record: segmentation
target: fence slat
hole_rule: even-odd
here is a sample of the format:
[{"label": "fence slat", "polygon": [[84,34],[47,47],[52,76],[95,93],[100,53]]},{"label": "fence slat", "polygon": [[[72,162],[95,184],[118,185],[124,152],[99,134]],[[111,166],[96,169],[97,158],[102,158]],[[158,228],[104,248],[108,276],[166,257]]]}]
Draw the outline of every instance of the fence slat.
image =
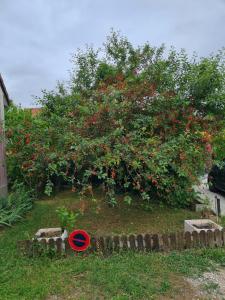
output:
[{"label": "fence slat", "polygon": [[105,242],[104,237],[100,237],[97,239],[97,243],[98,247],[97,247],[99,252],[100,252],[104,253],[105,249]]},{"label": "fence slat", "polygon": [[143,237],[140,233],[138,236],[137,234],[137,248],[139,251],[143,251],[144,250]]},{"label": "fence slat", "polygon": [[47,249],[47,244],[46,239],[41,239],[40,243],[41,247],[40,246],[41,250],[42,253],[46,251]]},{"label": "fence slat", "polygon": [[121,238],[122,244],[122,248],[123,250],[127,250],[128,248],[128,242],[127,244],[128,239],[127,241],[127,236],[125,235],[124,234]]},{"label": "fence slat", "polygon": [[61,255],[62,251],[62,239],[61,238],[57,238],[55,244],[56,242],[56,251],[58,255]]},{"label": "fence slat", "polygon": [[96,242],[97,242],[95,237],[91,237],[90,246],[90,251],[89,249],[90,253],[93,253],[97,251],[97,247]]},{"label": "fence slat", "polygon": [[206,236],[206,232],[203,230],[201,230],[199,234],[199,239],[200,247],[202,248],[206,247],[207,241]]},{"label": "fence slat", "polygon": [[169,238],[168,234],[162,234],[162,250],[164,251],[168,251],[170,246],[169,243]]},{"label": "fence slat", "polygon": [[191,234],[188,230],[187,233],[186,231],[184,235],[185,241],[185,249],[190,249],[192,247],[192,243]]},{"label": "fence slat", "polygon": [[51,238],[48,240],[48,244],[49,250],[50,250],[54,251],[56,247],[55,242],[53,238]]},{"label": "fence slat", "polygon": [[65,253],[68,255],[74,254],[74,250],[70,247],[68,240],[68,238],[67,238],[63,241],[65,241]]},{"label": "fence slat", "polygon": [[134,235],[130,235],[128,239],[130,244],[130,249],[132,250],[136,250],[135,236]]},{"label": "fence slat", "polygon": [[24,241],[19,241],[17,242],[17,246],[19,250],[22,254],[23,255],[30,256],[28,257],[32,256],[32,252],[31,254],[32,248],[32,241],[30,240],[22,240]]},{"label": "fence slat", "polygon": [[35,257],[39,255],[40,253],[40,244],[37,239],[34,239],[32,242],[32,251],[33,253],[31,254]]},{"label": "fence slat", "polygon": [[105,241],[106,247],[106,251],[108,254],[112,253],[113,249],[113,242],[112,237],[108,236],[107,236]]},{"label": "fence slat", "polygon": [[169,236],[170,240],[170,250],[176,250],[177,245],[176,244],[176,234],[175,233],[171,233]]},{"label": "fence slat", "polygon": [[17,242],[17,249],[23,254],[27,253],[26,252],[27,247],[26,246],[26,241],[25,240],[21,240]]},{"label": "fence slat", "polygon": [[192,233],[193,242],[193,246],[194,248],[198,248],[199,246],[199,236],[198,232],[194,231]]},{"label": "fence slat", "polygon": [[119,252],[120,248],[120,241],[119,236],[114,236],[113,238],[113,242],[114,246],[113,249],[115,252]]},{"label": "fence slat", "polygon": [[225,246],[225,228],[223,228],[221,232],[222,240],[222,246]]},{"label": "fence slat", "polygon": [[217,247],[221,247],[222,245],[222,235],[220,230],[218,229],[217,228],[214,232],[215,244]]},{"label": "fence slat", "polygon": [[147,252],[151,251],[151,238],[150,234],[145,234],[144,237],[145,244],[145,248]]},{"label": "fence slat", "polygon": [[152,237],[152,250],[157,251],[159,251],[159,247],[160,249],[159,244],[159,238],[158,234],[153,234]]},{"label": "fence slat", "polygon": [[212,248],[212,246],[213,248],[215,244],[214,239],[214,232],[213,234],[212,230],[207,230],[206,235],[207,243],[208,247]]},{"label": "fence slat", "polygon": [[179,250],[183,250],[184,248],[184,233],[182,232],[177,232],[176,237],[177,242],[177,246],[176,249]]}]

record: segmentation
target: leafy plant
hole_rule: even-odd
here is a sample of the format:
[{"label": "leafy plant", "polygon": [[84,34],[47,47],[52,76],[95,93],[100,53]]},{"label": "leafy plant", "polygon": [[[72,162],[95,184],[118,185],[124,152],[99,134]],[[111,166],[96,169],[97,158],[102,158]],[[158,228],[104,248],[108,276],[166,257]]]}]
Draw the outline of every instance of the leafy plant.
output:
[{"label": "leafy plant", "polygon": [[68,210],[66,207],[62,206],[63,207],[59,207],[56,211],[58,217],[61,225],[62,229],[68,229],[66,230],[71,231],[74,227],[76,222],[79,215],[79,213],[76,213],[76,214],[73,212]]},{"label": "leafy plant", "polygon": [[132,198],[130,196],[126,195],[124,198],[124,202],[129,205],[131,205],[132,201]]},{"label": "leafy plant", "polygon": [[23,183],[19,183],[15,182],[12,188],[12,190],[10,194],[6,198],[2,199],[0,199],[0,225],[9,226],[10,226],[17,221],[21,219],[22,219],[23,215],[32,208],[34,199],[32,191],[27,190]]}]

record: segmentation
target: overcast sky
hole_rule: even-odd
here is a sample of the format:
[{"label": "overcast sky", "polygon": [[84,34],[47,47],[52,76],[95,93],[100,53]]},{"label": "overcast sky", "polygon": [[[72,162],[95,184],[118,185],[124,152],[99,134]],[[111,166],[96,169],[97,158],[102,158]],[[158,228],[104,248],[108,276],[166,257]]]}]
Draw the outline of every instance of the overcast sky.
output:
[{"label": "overcast sky", "polygon": [[159,46],[162,42],[169,46],[174,45],[177,49],[186,48],[189,54],[195,51],[201,56],[207,55],[225,46],[225,0],[88,0],[0,0],[0,69],[10,96],[15,102],[27,107],[35,106],[33,96],[40,96],[42,88],[50,90],[55,87],[57,80],[68,80],[69,76],[68,71],[71,67],[70,58],[78,47],[83,48],[87,43],[99,47],[105,39],[111,28],[121,30],[122,34],[127,36],[132,43],[139,44],[148,41],[154,46]]}]

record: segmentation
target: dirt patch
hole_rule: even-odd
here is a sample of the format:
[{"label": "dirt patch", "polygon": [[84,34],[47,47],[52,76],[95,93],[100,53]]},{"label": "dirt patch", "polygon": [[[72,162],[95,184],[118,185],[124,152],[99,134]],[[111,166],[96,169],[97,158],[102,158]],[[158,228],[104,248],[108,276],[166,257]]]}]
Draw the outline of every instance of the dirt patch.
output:
[{"label": "dirt patch", "polygon": [[168,293],[165,294],[167,295],[158,296],[154,299],[161,300],[171,300],[169,299],[178,300],[188,300],[201,299],[200,297],[196,298],[196,291],[194,287],[193,287],[191,283],[187,282],[186,278],[177,275],[173,275],[170,280],[171,280],[172,286],[172,290]]},{"label": "dirt patch", "polygon": [[95,292],[92,290],[91,289],[85,290],[82,288],[78,287],[69,292],[71,293],[63,296],[57,295],[52,295],[45,299],[46,300],[106,300],[107,298],[102,295],[98,293],[98,295],[95,295]]}]

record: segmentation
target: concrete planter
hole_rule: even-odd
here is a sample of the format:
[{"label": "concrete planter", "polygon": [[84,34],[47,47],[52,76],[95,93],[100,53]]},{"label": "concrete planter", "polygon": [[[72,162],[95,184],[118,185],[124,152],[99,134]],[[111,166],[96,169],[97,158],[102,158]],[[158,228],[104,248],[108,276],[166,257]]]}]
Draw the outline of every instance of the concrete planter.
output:
[{"label": "concrete planter", "polygon": [[[65,239],[68,238],[68,233],[66,229],[64,230],[61,228],[42,228],[44,229],[40,229],[36,232],[35,237],[33,240],[36,240],[40,242],[43,240],[45,240],[45,241],[48,245],[50,241],[57,243],[57,239],[61,238],[61,251],[63,251],[64,252],[66,247],[65,244]],[[56,243],[55,245],[55,250],[56,248]]]},{"label": "concrete planter", "polygon": [[209,219],[196,219],[194,220],[185,220],[184,225],[184,231],[187,232],[187,231],[191,232],[195,231],[199,232],[203,230],[205,231],[210,230],[214,231],[217,229],[221,230],[223,229],[222,227],[211,220]]},{"label": "concrete planter", "polygon": [[36,238],[39,242],[40,241],[44,239],[48,242],[49,239],[53,239],[55,242],[58,238],[62,238],[60,239],[64,240],[68,237],[68,233],[67,230],[63,230],[62,228],[42,228],[44,229],[39,229],[35,235],[35,240]]}]

